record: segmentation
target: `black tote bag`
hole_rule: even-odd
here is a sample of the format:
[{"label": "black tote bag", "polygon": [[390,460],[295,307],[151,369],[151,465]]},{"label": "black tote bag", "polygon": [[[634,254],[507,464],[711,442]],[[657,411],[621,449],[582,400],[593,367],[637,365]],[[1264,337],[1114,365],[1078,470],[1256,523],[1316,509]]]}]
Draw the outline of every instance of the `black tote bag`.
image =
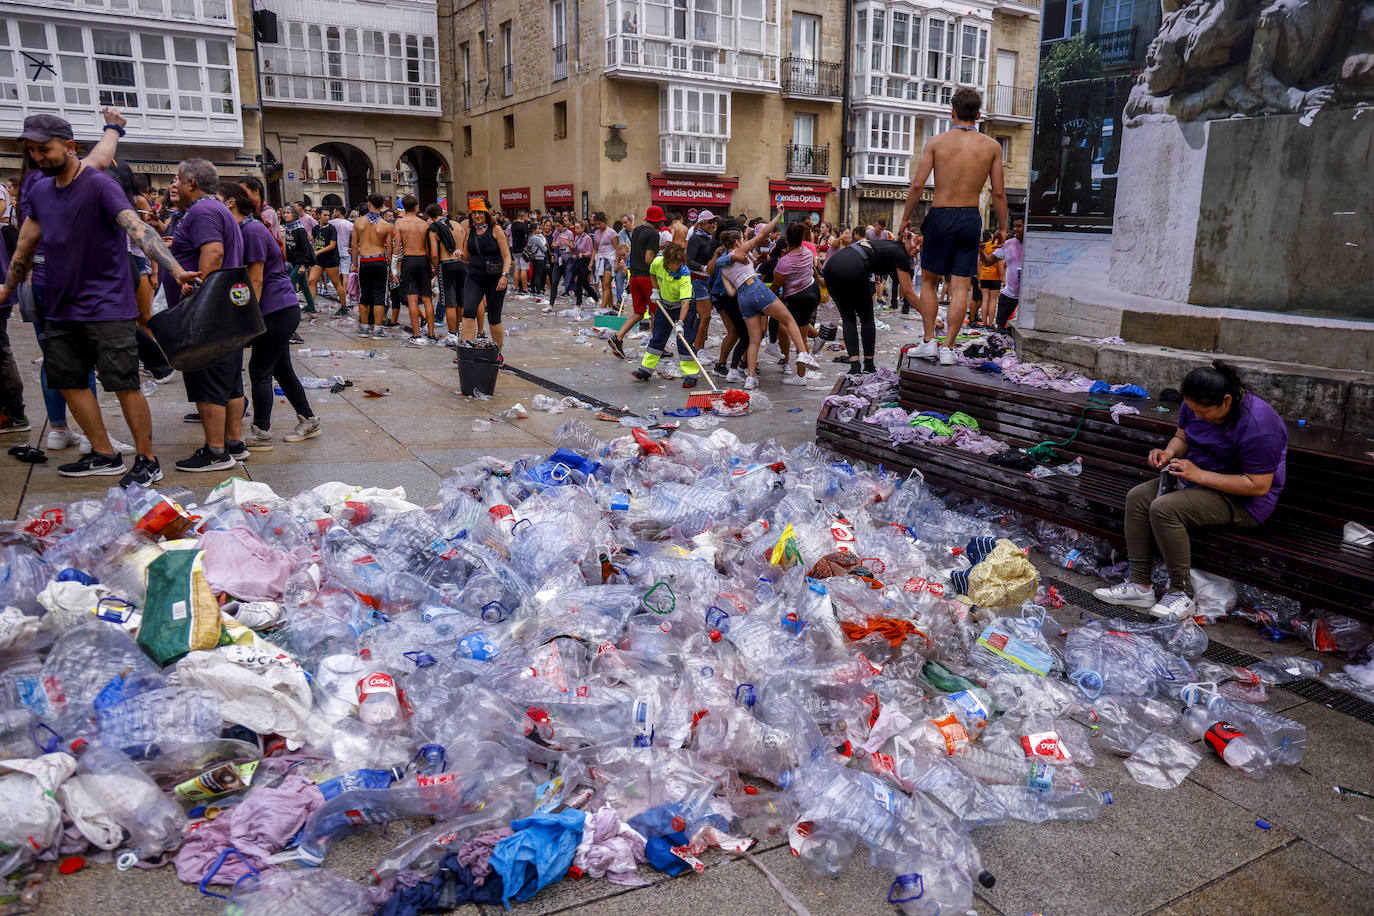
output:
[{"label": "black tote bag", "polygon": [[265,324],[245,266],[212,271],[200,286],[173,307],[153,316],[148,323],[149,329],[166,355],[171,366],[180,371],[191,371],[203,368],[245,346],[265,331]]}]

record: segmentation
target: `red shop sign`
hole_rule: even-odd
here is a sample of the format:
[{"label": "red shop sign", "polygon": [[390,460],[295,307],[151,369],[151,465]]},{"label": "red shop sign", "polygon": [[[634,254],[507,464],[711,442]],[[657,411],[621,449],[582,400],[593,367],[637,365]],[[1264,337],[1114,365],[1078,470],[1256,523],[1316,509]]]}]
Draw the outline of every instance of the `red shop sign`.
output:
[{"label": "red shop sign", "polygon": [[546,185],[543,190],[545,207],[564,206],[572,206],[574,198],[574,185],[570,184]]},{"label": "red shop sign", "polygon": [[651,188],[651,202],[655,204],[694,207],[715,207],[726,208],[730,206],[732,193],[739,183],[737,178],[697,179],[652,174],[648,177]]},{"label": "red shop sign", "polygon": [[769,181],[770,196],[776,206],[782,209],[796,209],[819,210],[824,207],[826,195],[835,189],[827,183],[816,183],[777,181]]},{"label": "red shop sign", "polygon": [[514,188],[501,189],[499,193],[499,204],[501,209],[529,209],[531,200],[530,187]]},{"label": "red shop sign", "polygon": [[484,190],[472,190],[467,192],[467,200],[470,201],[474,198],[479,197],[483,198],[485,200],[490,200],[489,195],[487,190],[483,189]]}]

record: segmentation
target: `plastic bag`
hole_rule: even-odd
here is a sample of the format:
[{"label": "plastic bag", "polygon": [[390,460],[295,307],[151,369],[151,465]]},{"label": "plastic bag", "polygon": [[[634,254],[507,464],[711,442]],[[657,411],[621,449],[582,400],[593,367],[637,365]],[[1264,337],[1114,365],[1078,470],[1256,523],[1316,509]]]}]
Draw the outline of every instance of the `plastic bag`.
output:
[{"label": "plastic bag", "polygon": [[1192,746],[1176,739],[1159,733],[1153,733],[1146,740],[1135,748],[1125,762],[1125,766],[1137,783],[1159,789],[1172,789],[1181,783],[1202,759],[1202,754]]},{"label": "plastic bag", "polygon": [[225,530],[215,530],[204,533],[199,545],[204,552],[202,563],[205,578],[215,592],[228,594],[243,600],[276,600],[281,598],[285,584],[292,571],[292,562],[289,556],[266,545],[253,531],[241,526],[235,526]]},{"label": "plastic bag", "polygon": [[53,796],[56,789],[76,770],[75,758],[65,753],[51,753],[35,758],[0,762],[0,813],[0,842],[6,850],[18,847],[38,852],[51,844],[61,824],[61,809]]},{"label": "plastic bag", "polygon": [[219,696],[221,714],[226,721],[241,725],[261,734],[278,734],[290,741],[304,742],[305,728],[311,712],[312,694],[305,671],[292,659],[269,646],[263,648],[235,645],[187,655],[176,665],[174,678],[183,685],[205,688]]},{"label": "plastic bag", "polygon": [[1227,616],[1231,609],[1235,607],[1238,597],[1236,585],[1233,581],[1214,574],[1192,569],[1190,575],[1198,615],[1211,620],[1216,620]]}]

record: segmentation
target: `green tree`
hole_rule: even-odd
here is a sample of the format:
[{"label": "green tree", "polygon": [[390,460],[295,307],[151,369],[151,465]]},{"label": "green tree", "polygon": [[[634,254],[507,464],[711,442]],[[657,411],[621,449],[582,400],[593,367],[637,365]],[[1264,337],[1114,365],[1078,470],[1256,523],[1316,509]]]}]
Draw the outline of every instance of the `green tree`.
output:
[{"label": "green tree", "polygon": [[1057,95],[1062,83],[1070,81],[1099,78],[1105,74],[1099,50],[1095,43],[1088,41],[1082,32],[1067,40],[1056,43],[1049,54],[1040,63],[1038,85]]}]

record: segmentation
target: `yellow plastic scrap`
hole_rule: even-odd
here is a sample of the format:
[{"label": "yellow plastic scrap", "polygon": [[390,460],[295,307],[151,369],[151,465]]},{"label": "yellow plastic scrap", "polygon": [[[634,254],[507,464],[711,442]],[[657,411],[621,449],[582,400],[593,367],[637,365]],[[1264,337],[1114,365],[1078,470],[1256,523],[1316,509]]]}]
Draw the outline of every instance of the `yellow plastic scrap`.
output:
[{"label": "yellow plastic scrap", "polygon": [[1038,588],[1038,573],[1021,549],[1008,539],[998,539],[991,553],[969,571],[969,595],[964,596],[971,604],[988,608],[1000,608],[1020,605],[1023,601],[1034,598]]}]

